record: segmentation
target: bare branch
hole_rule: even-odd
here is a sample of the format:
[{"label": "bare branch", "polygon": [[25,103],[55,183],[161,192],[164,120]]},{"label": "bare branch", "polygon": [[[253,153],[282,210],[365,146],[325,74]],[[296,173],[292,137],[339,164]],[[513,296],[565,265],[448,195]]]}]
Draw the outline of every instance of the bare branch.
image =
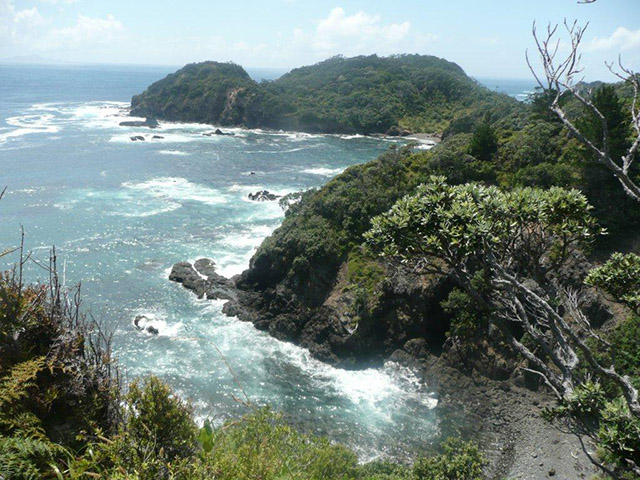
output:
[{"label": "bare branch", "polygon": [[[617,60],[620,72],[615,70],[612,63],[606,63],[609,70],[621,80],[630,84],[634,91],[631,109],[631,123],[635,132],[635,139],[621,158],[613,158],[611,151],[611,137],[606,118],[588,97],[581,94],[577,88],[576,77],[581,73],[579,48],[588,25],[580,27],[575,20],[571,25],[565,19],[564,26],[570,41],[570,51],[563,60],[557,58],[561,38],[556,38],[558,26],[547,25],[546,37],[540,38],[534,21],[532,31],[539,54],[544,76],[539,75],[531,63],[528,52],[525,55],[528,66],[540,87],[548,91],[555,91],[556,95],[550,106],[550,110],[554,112],[563,124],[579,142],[583,144],[595,157],[597,161],[609,169],[622,185],[625,192],[633,199],[640,202],[640,185],[636,184],[630,175],[630,168],[640,147],[640,111],[638,107],[638,100],[640,93],[640,79],[638,74],[623,66],[621,60]],[[600,147],[591,139],[584,135],[566,113],[560,103],[562,95],[571,95],[600,121],[601,129]],[[592,3],[596,0],[584,0],[577,3]]]}]

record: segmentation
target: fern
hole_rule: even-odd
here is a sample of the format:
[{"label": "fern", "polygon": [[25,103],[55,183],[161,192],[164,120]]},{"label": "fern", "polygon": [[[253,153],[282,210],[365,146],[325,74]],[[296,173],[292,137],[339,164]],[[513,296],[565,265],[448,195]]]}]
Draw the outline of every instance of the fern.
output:
[{"label": "fern", "polygon": [[37,387],[36,379],[38,375],[46,366],[46,361],[44,357],[39,357],[20,363],[14,366],[5,377],[0,380],[0,431],[7,432],[18,432],[32,436],[41,436],[40,422],[38,418],[28,410],[25,399],[29,399],[29,391]]},{"label": "fern", "polygon": [[55,462],[56,456],[62,452],[61,448],[54,444],[42,440],[22,437],[14,437],[4,438],[0,437],[0,478],[19,480],[35,480],[50,477],[53,471],[50,465]]}]

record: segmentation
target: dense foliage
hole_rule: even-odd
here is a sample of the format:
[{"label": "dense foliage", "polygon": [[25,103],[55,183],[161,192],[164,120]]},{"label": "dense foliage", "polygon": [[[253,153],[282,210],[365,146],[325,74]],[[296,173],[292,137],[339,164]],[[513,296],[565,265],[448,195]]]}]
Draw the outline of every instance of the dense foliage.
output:
[{"label": "dense foliage", "polygon": [[[520,188],[505,192],[495,187],[471,183],[453,186],[446,184],[444,177],[432,177],[429,182],[418,187],[416,192],[397,201],[389,212],[372,220],[372,228],[363,236],[370,245],[389,256],[400,256],[407,259],[443,259],[448,268],[465,269],[466,264],[474,263],[477,268],[488,268],[497,263],[525,272],[542,283],[550,270],[556,270],[572,249],[589,240],[596,230],[586,198],[575,190],[570,191],[555,187],[548,190]],[[442,269],[436,262],[435,268]]]},{"label": "dense foliage", "polygon": [[143,93],[132,98],[132,114],[173,120],[194,121],[224,125],[236,125],[334,133],[399,133],[403,130],[415,132],[442,133],[452,121],[480,111],[494,111],[513,104],[514,100],[480,87],[455,64],[433,56],[407,55],[387,57],[373,55],[351,58],[335,57],[315,65],[295,69],[275,81],[259,83],[252,81],[243,69],[237,65],[212,62],[189,65],[151,86]]},{"label": "dense foliage", "polygon": [[615,252],[605,264],[591,271],[586,280],[588,284],[598,287],[618,301],[624,303],[637,312],[640,308],[640,257],[634,254],[624,254]]}]

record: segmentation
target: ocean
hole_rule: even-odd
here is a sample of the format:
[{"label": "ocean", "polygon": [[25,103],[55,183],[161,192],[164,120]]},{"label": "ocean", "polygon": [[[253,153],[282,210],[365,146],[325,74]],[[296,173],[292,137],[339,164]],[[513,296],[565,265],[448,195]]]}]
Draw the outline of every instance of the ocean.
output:
[{"label": "ocean", "polygon": [[[173,263],[205,257],[215,260],[220,273],[229,276],[244,270],[257,246],[279,225],[284,215],[277,202],[258,203],[247,200],[247,194],[264,189],[280,194],[318,187],[349,166],[371,160],[389,148],[391,142],[357,136],[338,136],[223,128],[234,136],[203,136],[214,129],[209,125],[161,123],[159,130],[118,126],[127,116],[130,97],[173,70],[168,68],[114,67],[0,66],[0,186],[7,186],[7,193],[0,203],[0,251],[19,243],[21,226],[25,232],[25,248],[34,255],[26,267],[26,278],[33,282],[49,278],[38,263],[47,262],[51,247],[55,245],[60,269],[68,286],[81,281],[84,309],[114,334],[113,347],[125,379],[153,374],[168,382],[178,393],[192,402],[200,422],[207,417],[217,424],[246,412],[246,407],[233,400],[240,395],[235,380],[216,349],[221,351],[253,403],[272,406],[306,431],[322,434],[355,448],[363,460],[383,455],[410,455],[422,449],[438,433],[434,393],[409,371],[390,362],[380,369],[345,372],[312,359],[306,350],[277,340],[247,324],[221,314],[222,302],[201,300],[167,278]],[[159,332],[157,336],[138,331],[132,323],[136,315],[145,315]],[[2,270],[10,267],[17,256],[0,258]],[[144,141],[130,141],[136,134],[145,137]]]},{"label": "ocean", "polygon": [[[435,394],[410,371],[390,362],[380,369],[345,372],[312,359],[306,350],[277,340],[247,324],[221,314],[222,302],[201,300],[167,278],[173,263],[205,257],[215,260],[222,275],[231,276],[244,270],[256,248],[280,223],[284,214],[277,202],[251,203],[246,195],[264,189],[281,194],[320,186],[349,166],[371,160],[390,147],[390,141],[361,137],[234,129],[223,129],[234,136],[203,136],[214,129],[209,125],[161,123],[159,130],[118,126],[127,117],[130,98],[175,69],[167,67],[4,66],[0,66],[0,187],[8,186],[0,205],[0,250],[19,244],[21,228],[25,230],[25,247],[34,257],[25,267],[28,281],[46,280],[49,276],[38,264],[47,262],[52,245],[56,247],[60,269],[68,286],[81,282],[84,309],[114,334],[114,351],[126,380],[152,374],[168,382],[178,393],[192,402],[200,422],[207,418],[217,424],[246,412],[246,408],[232,398],[241,394],[218,350],[223,354],[252,402],[281,411],[297,426],[352,446],[364,460],[382,456],[410,456],[422,450],[439,432]],[[157,336],[138,331],[132,323],[136,315],[145,315],[159,332]],[[531,86],[488,82],[516,96]],[[16,254],[0,259],[2,270],[12,267]],[[271,71],[255,71],[258,79],[277,75]],[[130,140],[141,134],[145,141]]]}]

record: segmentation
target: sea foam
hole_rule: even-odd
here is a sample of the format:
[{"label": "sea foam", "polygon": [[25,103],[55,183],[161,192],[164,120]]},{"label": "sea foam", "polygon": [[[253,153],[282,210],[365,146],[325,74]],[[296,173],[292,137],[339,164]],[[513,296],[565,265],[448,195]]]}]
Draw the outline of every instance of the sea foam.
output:
[{"label": "sea foam", "polygon": [[178,177],[160,177],[138,183],[130,182],[123,183],[122,187],[137,191],[143,192],[154,197],[162,199],[168,199],[182,202],[187,201],[199,202],[211,205],[226,203],[227,199],[218,190],[191,182],[184,178]]}]

